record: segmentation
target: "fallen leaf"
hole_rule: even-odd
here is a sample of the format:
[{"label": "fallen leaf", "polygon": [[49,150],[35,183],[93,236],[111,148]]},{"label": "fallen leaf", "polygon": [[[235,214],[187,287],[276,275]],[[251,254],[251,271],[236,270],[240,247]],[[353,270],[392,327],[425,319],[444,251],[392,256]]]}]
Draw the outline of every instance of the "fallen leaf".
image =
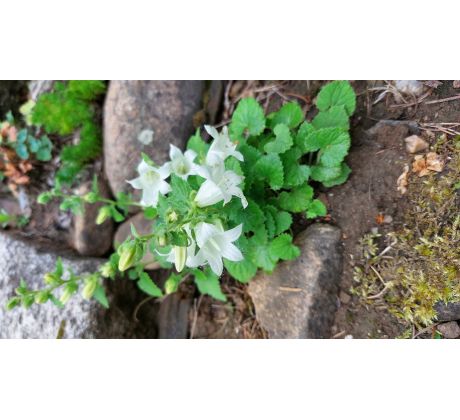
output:
[{"label": "fallen leaf", "polygon": [[408,182],[409,169],[409,165],[406,164],[403,173],[398,177],[397,182],[397,189],[402,195],[406,194],[407,190]]},{"label": "fallen leaf", "polygon": [[379,213],[375,218],[377,224],[379,224],[379,225],[384,223],[385,217],[382,213]]},{"label": "fallen leaf", "polygon": [[436,88],[435,89],[443,84],[443,82],[436,80],[426,80],[428,81],[424,81],[424,84],[429,87],[434,88]]},{"label": "fallen leaf", "polygon": [[428,175],[432,172],[441,172],[444,168],[444,163],[440,156],[433,152],[430,152],[425,155],[427,156],[421,155],[416,155],[412,167],[412,171],[418,174],[419,178]]},{"label": "fallen leaf", "polygon": [[430,171],[441,172],[444,168],[444,163],[440,156],[433,152],[429,152],[426,156],[427,169],[432,170]]}]

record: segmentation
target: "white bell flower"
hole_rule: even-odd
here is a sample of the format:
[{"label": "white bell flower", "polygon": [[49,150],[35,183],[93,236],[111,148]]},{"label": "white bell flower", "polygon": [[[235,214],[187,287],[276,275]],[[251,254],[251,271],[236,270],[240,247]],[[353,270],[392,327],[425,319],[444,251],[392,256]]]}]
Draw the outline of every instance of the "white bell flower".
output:
[{"label": "white bell flower", "polygon": [[200,222],[194,229],[197,244],[200,248],[197,254],[188,261],[192,267],[196,267],[204,265],[208,263],[215,274],[219,276],[223,273],[223,265],[222,258],[237,262],[243,260],[244,258],[241,252],[232,242],[236,241],[240,236],[242,232],[242,224],[225,232],[221,225],[215,225],[203,222]]},{"label": "white bell flower", "polygon": [[188,224],[183,226],[183,227],[187,234],[189,242],[189,244],[187,247],[183,246],[173,246],[170,252],[166,256],[167,261],[175,264],[175,267],[178,272],[181,272],[185,266],[191,267],[192,258],[195,256],[196,243],[191,234],[191,232]]},{"label": "white bell flower", "polygon": [[164,165],[170,172],[175,174],[181,178],[187,181],[188,176],[197,174],[196,163],[195,165],[194,161],[197,155],[193,150],[188,150],[183,153],[180,149],[175,146],[171,144],[170,149],[169,155],[171,160]]},{"label": "white bell flower", "polygon": [[224,162],[220,161],[220,163],[211,167],[201,167],[198,174],[207,180],[203,183],[200,187],[196,196],[195,200],[199,207],[204,207],[212,205],[221,201],[224,200],[224,205],[230,201],[233,196],[240,197],[243,207],[246,208],[248,203],[239,185],[243,182],[243,178],[230,170],[225,170]]},{"label": "white bell flower", "polygon": [[159,194],[166,195],[170,190],[170,186],[165,180],[170,174],[169,169],[164,164],[161,168],[156,168],[148,164],[143,159],[137,169],[140,176],[132,180],[127,181],[133,188],[142,190],[142,198],[140,204],[144,206],[151,206],[156,207],[158,200]]},{"label": "white bell flower", "polygon": [[212,126],[205,125],[204,128],[213,139],[213,141],[211,144],[206,157],[206,165],[213,166],[220,163],[220,161],[224,161],[228,156],[233,156],[240,161],[244,160],[243,156],[240,152],[236,151],[236,144],[231,141],[228,134],[228,129],[225,125],[219,135],[218,131]]}]

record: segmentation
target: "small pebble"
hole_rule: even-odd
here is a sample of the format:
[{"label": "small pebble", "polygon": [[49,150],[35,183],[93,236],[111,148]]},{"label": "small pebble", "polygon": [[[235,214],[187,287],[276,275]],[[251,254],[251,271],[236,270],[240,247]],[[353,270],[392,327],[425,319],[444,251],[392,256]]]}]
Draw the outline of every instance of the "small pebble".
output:
[{"label": "small pebble", "polygon": [[450,339],[454,339],[459,337],[460,335],[460,327],[456,321],[452,321],[450,322],[444,323],[437,326],[437,329],[445,338]]},{"label": "small pebble", "polygon": [[393,220],[392,216],[388,215],[385,215],[383,219],[383,223],[387,224],[391,224],[393,221]]},{"label": "small pebble", "polygon": [[351,298],[351,296],[346,293],[342,291],[340,291],[339,298],[342,304],[348,304],[350,302]]},{"label": "small pebble", "polygon": [[411,135],[405,139],[406,146],[406,150],[410,153],[415,153],[428,149],[429,145],[425,140],[416,135]]},{"label": "small pebble", "polygon": [[350,334],[349,334],[345,336],[344,339],[353,339],[353,336]]}]

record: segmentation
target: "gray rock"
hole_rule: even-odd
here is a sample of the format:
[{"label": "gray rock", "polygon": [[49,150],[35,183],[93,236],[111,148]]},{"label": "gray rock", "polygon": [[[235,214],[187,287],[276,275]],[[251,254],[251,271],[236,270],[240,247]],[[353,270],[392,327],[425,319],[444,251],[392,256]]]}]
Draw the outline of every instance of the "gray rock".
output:
[{"label": "gray rock", "polygon": [[37,101],[38,97],[42,95],[43,93],[47,93],[51,91],[53,87],[55,81],[53,80],[31,80],[28,85],[29,89],[29,96],[31,100],[36,101]]},{"label": "gray rock", "polygon": [[[153,220],[147,220],[143,215],[143,213],[138,213],[128,219],[119,226],[115,234],[113,244],[114,250],[131,235],[131,224],[135,227],[136,231],[141,235],[146,235],[152,233],[152,228]],[[140,263],[144,263],[147,270],[155,270],[160,268],[160,264],[156,262],[153,254],[149,251],[147,251]]]},{"label": "gray rock", "polygon": [[141,158],[141,152],[147,153],[158,165],[164,163],[169,157],[169,143],[173,144],[180,148],[184,148],[186,142],[194,130],[193,123],[193,116],[202,106],[202,99],[204,87],[204,82],[200,81],[112,81],[109,86],[104,109],[104,154],[106,175],[113,193],[133,191],[125,180],[134,179],[137,175],[136,168]]},{"label": "gray rock", "polygon": [[248,291],[254,303],[257,318],[263,328],[267,330],[270,338],[329,338],[335,312],[337,308],[337,297],[342,268],[341,232],[338,228],[324,224],[314,224],[298,235],[295,241],[302,251],[300,257],[293,261],[282,262],[271,275],[260,272],[249,285]]},{"label": "gray rock", "polygon": [[445,338],[452,339],[458,338],[460,335],[460,327],[456,321],[451,321],[437,326],[437,329]]},{"label": "gray rock", "polygon": [[[83,300],[79,295],[71,299],[63,309],[59,309],[50,302],[42,305],[33,305],[28,311],[19,306],[10,311],[6,311],[5,306],[7,302],[14,294],[14,290],[18,285],[21,278],[25,280],[29,287],[33,289],[43,288],[43,274],[54,270],[57,256],[54,252],[42,250],[40,246],[0,233],[0,338],[56,338],[61,331],[63,338],[131,338],[137,336],[139,329],[121,309],[111,291],[107,292],[111,307],[107,310],[94,300],[88,301]],[[77,274],[94,271],[103,260],[88,258],[63,257],[64,266],[69,267]],[[108,282],[109,286],[118,283],[122,286],[123,297],[127,300],[130,295],[126,287],[128,282]]]},{"label": "gray rock", "polygon": [[460,320],[460,302],[452,303],[444,304],[446,303],[440,301],[435,304],[434,308],[437,313],[437,320],[441,322]]},{"label": "gray rock", "polygon": [[157,319],[158,327],[158,339],[184,339],[188,337],[189,313],[192,303],[192,298],[184,296],[180,293],[174,293],[166,297],[161,303]]},{"label": "gray rock", "polygon": [[[107,253],[112,246],[113,222],[110,217],[103,223],[97,226],[96,220],[99,210],[105,204],[101,203],[88,204],[87,202],[83,213],[74,216],[74,228],[72,234],[72,245],[80,255],[98,257]],[[108,187],[104,181],[99,178],[98,184],[100,193],[102,197],[109,198],[109,194]],[[80,186],[77,193],[79,195],[83,195],[91,191],[92,182],[88,181]]]}]

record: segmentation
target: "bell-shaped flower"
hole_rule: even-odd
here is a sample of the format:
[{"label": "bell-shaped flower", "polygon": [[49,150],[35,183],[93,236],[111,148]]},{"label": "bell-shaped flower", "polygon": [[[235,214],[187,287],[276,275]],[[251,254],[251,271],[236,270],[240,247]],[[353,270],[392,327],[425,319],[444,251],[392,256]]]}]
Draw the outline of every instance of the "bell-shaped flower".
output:
[{"label": "bell-shaped flower", "polygon": [[197,173],[196,165],[194,161],[197,155],[193,150],[188,150],[183,153],[180,149],[175,146],[171,144],[169,154],[171,161],[166,163],[164,166],[172,173],[176,175],[185,180],[191,175],[196,175]]},{"label": "bell-shaped flower", "polygon": [[246,208],[248,204],[246,199],[239,185],[243,182],[243,178],[230,170],[226,170],[223,161],[220,161],[217,165],[210,167],[201,167],[198,174],[207,180],[199,187],[195,200],[199,207],[204,207],[212,205],[221,201],[224,200],[224,205],[230,201],[233,195],[240,198],[244,208]]},{"label": "bell-shaped flower", "polygon": [[245,160],[244,159],[242,154],[236,150],[237,145],[230,140],[228,133],[228,129],[225,125],[219,135],[218,131],[212,126],[205,125],[204,128],[213,139],[213,141],[211,144],[206,157],[206,165],[213,166],[225,160],[227,157],[232,156],[241,161]]},{"label": "bell-shaped flower", "polygon": [[166,256],[167,261],[175,264],[176,271],[181,272],[185,266],[191,267],[191,260],[195,255],[196,244],[191,234],[191,231],[188,224],[183,226],[183,227],[188,237],[188,246],[173,246],[170,252]]},{"label": "bell-shaped flower", "polygon": [[170,190],[170,186],[165,180],[170,175],[169,168],[164,165],[159,168],[154,167],[142,160],[137,169],[139,174],[139,177],[126,182],[136,189],[142,189],[142,198],[140,204],[144,206],[151,206],[156,207],[158,200],[159,194],[167,194]]},{"label": "bell-shaped flower", "polygon": [[243,260],[244,258],[241,252],[232,242],[236,241],[240,236],[242,232],[242,224],[225,232],[221,225],[217,225],[201,222],[195,227],[195,231],[196,242],[200,249],[195,256],[190,258],[188,262],[192,268],[209,264],[212,270],[216,275],[220,276],[223,271],[223,264],[222,257],[235,262]]}]

